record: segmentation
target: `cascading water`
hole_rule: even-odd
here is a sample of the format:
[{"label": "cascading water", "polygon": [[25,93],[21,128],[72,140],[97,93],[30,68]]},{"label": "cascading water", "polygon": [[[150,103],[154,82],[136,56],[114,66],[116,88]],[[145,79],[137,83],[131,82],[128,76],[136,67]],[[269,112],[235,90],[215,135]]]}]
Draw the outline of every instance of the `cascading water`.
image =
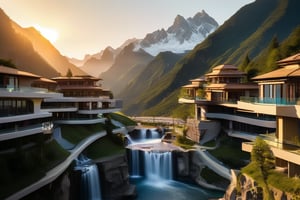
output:
[{"label": "cascading water", "polygon": [[131,176],[138,177],[136,176],[140,176],[140,161],[139,150],[133,150],[133,148],[130,152],[131,156]]},{"label": "cascading water", "polygon": [[153,141],[154,140],[158,141],[162,138],[163,132],[158,130],[158,129],[151,128],[149,129],[136,129],[131,132],[128,133],[126,137],[128,137],[127,138],[131,144],[134,143],[140,143],[149,142],[149,140]]},{"label": "cascading water", "polygon": [[141,135],[142,139],[159,139],[161,137],[159,133],[154,129],[141,129],[140,132],[141,130]]},{"label": "cascading water", "polygon": [[101,200],[101,193],[99,177],[98,169],[97,165],[92,163],[91,160],[86,157],[82,155],[80,155],[76,161],[76,165],[75,170],[79,170],[82,172],[81,179],[81,185],[82,185],[81,189],[81,193],[80,195],[82,200],[87,200],[85,199],[92,200]]},{"label": "cascading water", "polygon": [[161,142],[160,136],[156,139],[157,136],[151,135],[149,129],[144,129],[139,132],[137,131],[133,132],[131,136],[132,142],[127,146],[130,165],[131,182],[136,185],[138,195],[137,200],[169,199],[184,200],[188,199],[193,200],[203,199],[204,200],[223,197],[223,193],[218,193],[214,191],[205,190],[198,187],[173,180],[173,165],[177,166],[175,161],[173,164],[173,156],[177,156],[171,152],[180,151],[180,148],[165,142]]},{"label": "cascading water", "polygon": [[145,174],[148,179],[153,180],[172,180],[173,175],[172,164],[172,156],[171,152],[156,152],[148,151],[150,152],[145,151],[144,153],[145,163]]}]

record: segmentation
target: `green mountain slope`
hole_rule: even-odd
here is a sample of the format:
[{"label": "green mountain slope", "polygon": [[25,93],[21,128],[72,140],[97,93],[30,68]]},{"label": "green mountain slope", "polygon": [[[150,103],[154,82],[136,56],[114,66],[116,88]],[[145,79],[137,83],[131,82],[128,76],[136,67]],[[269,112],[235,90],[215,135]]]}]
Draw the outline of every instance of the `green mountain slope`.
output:
[{"label": "green mountain slope", "polygon": [[[174,109],[178,107],[177,98],[174,97],[173,92],[179,89],[183,85],[187,84],[190,79],[198,77],[208,72],[210,68],[220,64],[232,64],[238,66],[247,54],[255,58],[270,42],[275,34],[281,42],[300,24],[300,18],[296,17],[298,13],[297,8],[300,8],[300,1],[296,0],[289,0],[285,1],[277,0],[258,0],[253,3],[247,5],[242,8],[204,41],[198,45],[182,59],[176,63],[175,67],[155,85],[141,95],[137,100],[137,105],[143,104],[145,109],[143,115],[154,114],[152,110],[159,111],[156,115],[167,115],[171,113],[170,109]],[[162,102],[169,102],[168,105],[160,103]]]},{"label": "green mountain slope", "polygon": [[[292,55],[300,52],[300,24],[299,26],[294,29],[294,30],[285,40],[280,43],[278,42],[277,37],[274,37],[270,42],[265,49],[260,52],[256,57],[251,60],[250,61],[247,66],[243,66],[244,70],[250,74],[250,79],[252,75],[253,76],[264,73],[274,70],[278,68],[277,61],[285,58]],[[262,69],[261,66],[265,66]]]},{"label": "green mountain slope", "polygon": [[121,51],[116,58],[113,65],[105,72],[101,73],[100,76],[104,81],[103,86],[106,87],[112,91],[114,95],[119,96],[120,92],[128,87],[127,83],[129,83],[133,80],[144,70],[147,65],[154,57],[143,51],[134,51],[134,44],[132,43],[124,47]]},{"label": "green mountain slope", "polygon": [[136,78],[130,82],[126,88],[119,96],[124,102],[125,107],[123,111],[130,115],[135,114],[144,110],[144,106],[143,103],[137,102],[136,99],[138,99],[140,95],[146,91],[151,90],[152,87],[162,80],[160,79],[165,76],[174,66],[177,61],[184,55],[182,54],[175,54],[171,52],[162,52],[156,56]]}]

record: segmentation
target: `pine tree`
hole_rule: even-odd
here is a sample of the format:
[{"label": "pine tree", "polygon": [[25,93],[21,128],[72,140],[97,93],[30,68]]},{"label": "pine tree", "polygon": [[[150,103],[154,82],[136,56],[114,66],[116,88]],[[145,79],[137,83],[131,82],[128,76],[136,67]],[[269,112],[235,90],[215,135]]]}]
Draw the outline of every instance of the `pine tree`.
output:
[{"label": "pine tree", "polygon": [[239,67],[240,70],[245,72],[250,62],[250,59],[248,53],[247,53],[242,63]]},{"label": "pine tree", "polygon": [[257,137],[254,143],[253,148],[251,152],[251,161],[255,163],[257,165],[258,169],[260,169],[263,176],[264,180],[267,180],[267,177],[269,173],[269,171],[275,167],[275,158],[268,144],[262,139],[258,137]]},{"label": "pine tree", "polygon": [[67,72],[66,77],[72,77],[73,75],[71,69],[70,71],[70,67]]}]

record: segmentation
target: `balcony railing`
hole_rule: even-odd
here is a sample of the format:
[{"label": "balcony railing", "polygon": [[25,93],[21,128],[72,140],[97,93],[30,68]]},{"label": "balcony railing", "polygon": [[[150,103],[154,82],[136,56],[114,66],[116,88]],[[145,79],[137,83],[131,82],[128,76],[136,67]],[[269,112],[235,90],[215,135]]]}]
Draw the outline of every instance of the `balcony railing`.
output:
[{"label": "balcony railing", "polygon": [[206,101],[208,100],[204,97],[196,96],[192,96],[185,95],[178,97],[180,98],[189,100],[202,101]]},{"label": "balcony railing", "polygon": [[246,102],[249,103],[253,103],[270,104],[287,105],[296,105],[300,103],[300,98],[288,98],[290,99],[284,98],[268,98],[250,97],[240,97],[240,101]]},{"label": "balcony railing", "polygon": [[24,93],[29,92],[35,92],[44,93],[48,93],[48,89],[41,88],[31,87],[22,87],[16,88],[12,87],[9,87],[5,88],[0,88],[0,91],[16,92],[20,92]]}]

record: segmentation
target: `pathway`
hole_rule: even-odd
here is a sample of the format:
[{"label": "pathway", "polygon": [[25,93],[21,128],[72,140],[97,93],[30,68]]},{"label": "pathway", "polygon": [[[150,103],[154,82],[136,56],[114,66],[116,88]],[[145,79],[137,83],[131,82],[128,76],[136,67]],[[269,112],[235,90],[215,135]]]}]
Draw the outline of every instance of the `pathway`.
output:
[{"label": "pathway", "polygon": [[93,135],[85,139],[76,145],[76,147],[68,151],[72,152],[71,153],[67,158],[67,159],[46,173],[46,175],[42,178],[36,182],[28,186],[8,197],[7,200],[11,200],[20,199],[46,185],[52,182],[60,176],[68,167],[72,162],[73,160],[77,158],[82,151],[92,143],[100,138],[104,137],[107,134],[106,131],[101,131],[101,132],[93,134]]},{"label": "pathway", "polygon": [[[194,155],[197,155],[199,159],[198,160],[199,162],[197,162],[202,164],[205,163],[205,165],[215,172],[216,173],[225,178],[231,181],[231,173],[230,169],[224,166],[223,163],[222,163],[212,156],[205,150],[201,149],[201,147],[197,146],[197,153]],[[203,163],[200,162],[199,160],[200,159]],[[195,158],[194,160],[196,160]]]}]

